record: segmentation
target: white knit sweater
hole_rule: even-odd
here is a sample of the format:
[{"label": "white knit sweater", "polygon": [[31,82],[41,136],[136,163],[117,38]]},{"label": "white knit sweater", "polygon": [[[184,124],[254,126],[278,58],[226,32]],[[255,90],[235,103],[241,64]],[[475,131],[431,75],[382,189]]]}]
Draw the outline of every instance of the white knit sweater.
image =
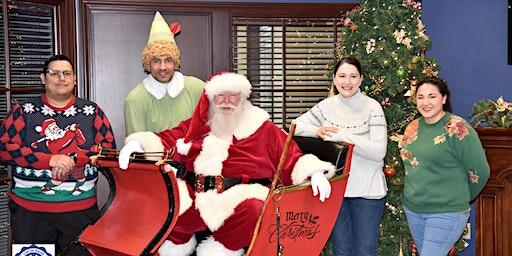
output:
[{"label": "white knit sweater", "polygon": [[319,127],[336,127],[340,131],[332,137],[337,141],[343,141],[355,144],[351,170],[345,195],[345,197],[362,197],[372,199],[376,199],[384,197],[387,193],[387,187],[385,177],[383,173],[383,167],[387,146],[387,126],[384,114],[381,105],[375,100],[363,94],[359,91],[353,96],[349,98],[345,98],[339,94],[325,99],[320,102],[294,121],[297,125],[296,130],[296,135],[311,137],[317,137],[316,132]]}]

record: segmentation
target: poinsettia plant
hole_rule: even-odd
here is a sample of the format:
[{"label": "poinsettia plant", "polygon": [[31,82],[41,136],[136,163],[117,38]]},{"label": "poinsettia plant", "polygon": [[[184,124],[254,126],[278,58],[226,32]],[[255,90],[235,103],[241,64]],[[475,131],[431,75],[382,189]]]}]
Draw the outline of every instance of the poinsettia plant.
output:
[{"label": "poinsettia plant", "polygon": [[472,126],[477,127],[497,127],[512,128],[512,103],[504,100],[503,96],[501,96],[495,101],[487,99],[482,99],[477,102],[473,105],[473,112],[471,116],[471,122]]}]

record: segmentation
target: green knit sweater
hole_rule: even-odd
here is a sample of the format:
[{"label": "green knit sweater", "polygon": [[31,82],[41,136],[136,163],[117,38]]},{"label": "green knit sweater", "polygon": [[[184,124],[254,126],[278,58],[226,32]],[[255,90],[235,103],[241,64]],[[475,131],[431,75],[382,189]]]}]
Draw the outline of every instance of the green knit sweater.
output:
[{"label": "green knit sweater", "polygon": [[490,169],[477,134],[464,119],[447,112],[439,121],[433,124],[427,124],[422,117],[411,122],[406,129],[403,137],[399,144],[401,148],[401,156],[404,163],[405,171],[404,206],[418,213],[437,213],[469,210],[469,202],[475,199],[488,180]]}]

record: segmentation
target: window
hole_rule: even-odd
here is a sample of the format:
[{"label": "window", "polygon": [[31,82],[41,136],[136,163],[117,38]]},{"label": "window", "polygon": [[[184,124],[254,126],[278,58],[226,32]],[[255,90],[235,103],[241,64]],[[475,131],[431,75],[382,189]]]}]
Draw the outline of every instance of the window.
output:
[{"label": "window", "polygon": [[[51,56],[55,50],[54,32],[55,28],[54,16],[55,6],[21,2],[3,1],[0,6],[1,10],[0,39],[0,117],[2,120],[11,108],[13,103],[30,97],[35,97],[41,94],[44,90],[39,78],[42,66],[45,60]],[[0,177],[6,176],[5,168],[0,167]],[[7,30],[3,29],[7,26]]]},{"label": "window", "polygon": [[[55,53],[55,6],[18,1],[5,1],[0,1],[0,120],[4,119],[7,113],[15,102],[40,95],[44,90],[39,78],[43,62]],[[7,205],[8,199],[6,195],[9,185],[5,182],[9,172],[5,165],[0,165],[0,205],[3,205],[0,209],[0,255],[10,255],[9,232],[9,217]]]},{"label": "window", "polygon": [[254,18],[234,17],[232,21],[232,65],[234,71],[248,76],[253,86],[252,103],[267,111],[271,116],[271,121],[284,128],[288,128],[291,121],[309,109],[328,95],[331,79],[326,74],[335,55],[336,43],[341,32],[336,18]]}]

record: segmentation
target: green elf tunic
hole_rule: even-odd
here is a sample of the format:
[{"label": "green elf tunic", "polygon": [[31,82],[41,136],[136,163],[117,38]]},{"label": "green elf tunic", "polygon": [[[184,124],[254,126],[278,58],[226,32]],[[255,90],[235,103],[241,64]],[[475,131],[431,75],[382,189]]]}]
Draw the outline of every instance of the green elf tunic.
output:
[{"label": "green elf tunic", "polygon": [[469,209],[469,202],[475,199],[487,182],[490,170],[483,148],[476,132],[464,119],[447,112],[438,122],[431,124],[426,124],[423,116],[409,124],[400,143],[401,148],[401,157],[404,163],[405,171],[404,205],[415,212],[422,213],[436,213],[464,211]]},{"label": "green elf tunic", "polygon": [[124,106],[126,135],[129,135],[135,132],[149,131],[156,132],[175,127],[182,121],[191,117],[202,92],[204,86],[204,82],[197,78],[190,76],[184,76],[179,72],[175,71],[172,80],[166,84],[158,82],[150,75],[135,87],[128,95],[125,100],[125,108]]}]

